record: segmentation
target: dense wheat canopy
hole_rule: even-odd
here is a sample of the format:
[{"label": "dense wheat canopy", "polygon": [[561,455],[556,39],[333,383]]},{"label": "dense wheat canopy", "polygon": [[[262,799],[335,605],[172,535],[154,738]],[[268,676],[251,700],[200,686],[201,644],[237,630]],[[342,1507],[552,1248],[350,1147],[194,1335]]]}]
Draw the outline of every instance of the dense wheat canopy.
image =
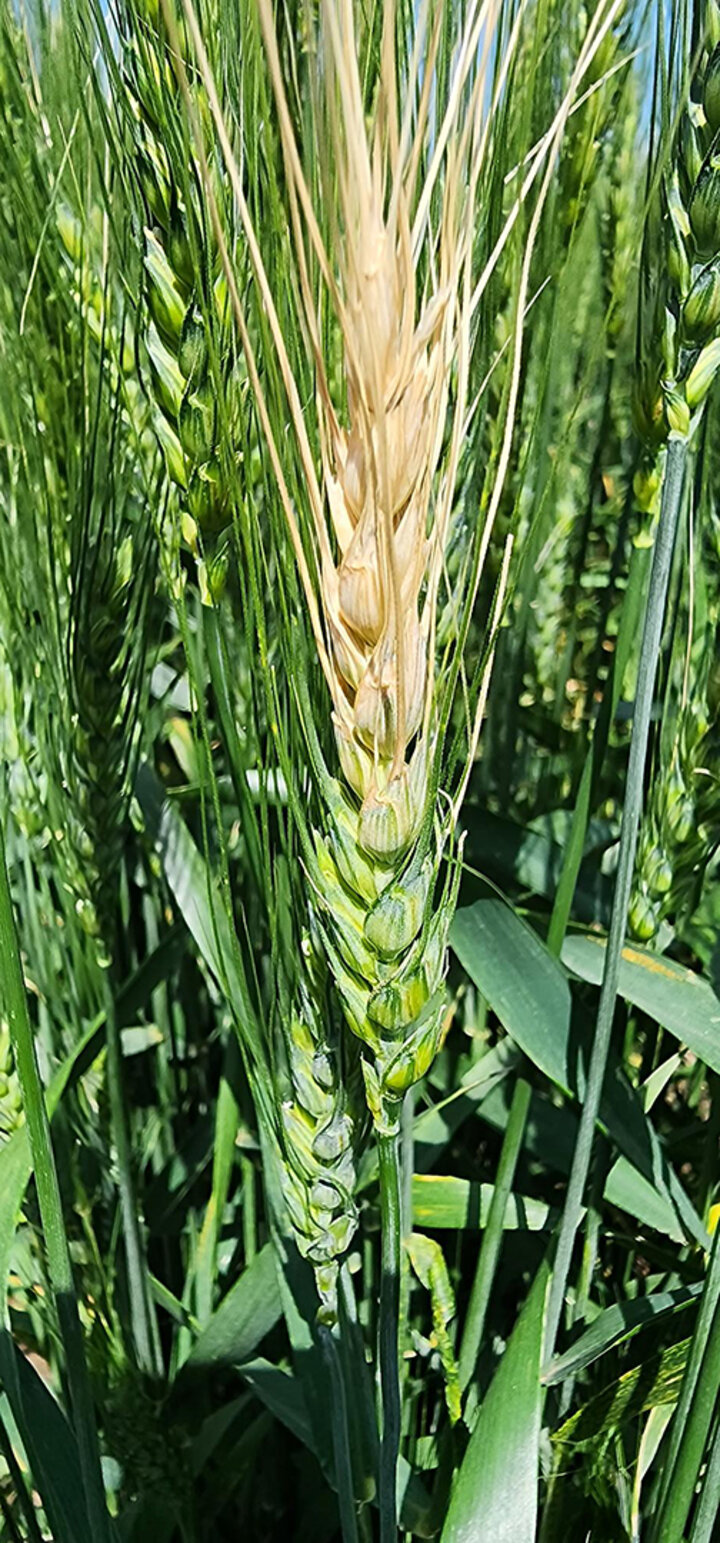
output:
[{"label": "dense wheat canopy", "polygon": [[713,1543],[720,1504],[719,1312],[720,538],[717,378],[720,361],[720,0],[237,0],[0,0],[0,1275],[0,1535],[10,1543],[304,1543],[556,1543]]}]

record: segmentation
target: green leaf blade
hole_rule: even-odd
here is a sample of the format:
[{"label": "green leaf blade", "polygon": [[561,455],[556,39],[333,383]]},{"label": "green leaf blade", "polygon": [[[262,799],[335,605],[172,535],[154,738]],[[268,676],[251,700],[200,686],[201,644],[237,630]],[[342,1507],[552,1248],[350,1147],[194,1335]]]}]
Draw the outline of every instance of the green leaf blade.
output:
[{"label": "green leaf blade", "polygon": [[542,1398],[540,1382],[546,1295],[551,1272],[546,1260],[542,1264],[483,1404],[453,1491],[441,1543],[535,1543],[538,1505],[538,1475]]}]

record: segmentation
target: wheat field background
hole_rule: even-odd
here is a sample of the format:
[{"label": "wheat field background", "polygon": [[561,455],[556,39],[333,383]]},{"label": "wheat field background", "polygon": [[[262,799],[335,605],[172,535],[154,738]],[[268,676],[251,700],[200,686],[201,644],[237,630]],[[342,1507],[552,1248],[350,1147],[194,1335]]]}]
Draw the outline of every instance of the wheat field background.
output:
[{"label": "wheat field background", "polygon": [[11,1543],[410,1543],[713,1543],[720,1500],[720,725],[720,420],[720,5],[711,0],[86,0],[0,0],[0,1276],[0,1537]]}]

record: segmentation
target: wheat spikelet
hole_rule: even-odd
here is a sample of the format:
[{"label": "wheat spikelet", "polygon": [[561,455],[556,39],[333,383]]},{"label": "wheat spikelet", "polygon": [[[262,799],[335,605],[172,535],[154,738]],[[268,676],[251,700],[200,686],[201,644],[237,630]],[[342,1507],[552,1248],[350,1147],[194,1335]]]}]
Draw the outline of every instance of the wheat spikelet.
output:
[{"label": "wheat spikelet", "polygon": [[[680,119],[672,161],[663,169],[659,215],[650,223],[644,256],[644,282],[652,302],[642,322],[635,411],[637,431],[655,459],[670,433],[687,437],[695,428],[718,368],[718,340],[720,336],[720,113],[718,109],[720,70],[720,9],[715,0],[707,0],[698,61],[690,86],[690,96]],[[652,464],[646,473],[652,479]]]},{"label": "wheat spikelet", "polygon": [[[445,1031],[445,950],[458,879],[457,848],[438,897],[441,859],[452,835],[477,745],[492,661],[490,645],[472,706],[467,705],[467,757],[460,783],[442,800],[443,694],[458,680],[462,641],[446,676],[438,672],[437,613],[468,411],[467,400],[473,318],[524,201],[543,170],[521,268],[506,411],[493,486],[464,576],[463,607],[472,607],[508,467],[532,254],[560,140],[582,77],[618,12],[619,0],[598,6],[561,106],[547,133],[532,152],[517,196],[480,276],[474,272],[478,191],[496,103],[504,88],[521,25],[519,12],[489,81],[497,7],[492,0],[470,5],[460,23],[451,79],[430,114],[435,58],[445,11],[420,9],[401,111],[398,98],[394,5],[384,8],[379,89],[366,119],[353,8],[346,0],[324,0],[309,55],[319,57],[312,111],[322,150],[320,188],[310,188],[294,134],[270,4],[258,3],[280,132],[303,332],[311,351],[317,385],[318,468],[294,371],[228,130],[191,0],[183,0],[187,29],[226,164],[294,432],[306,506],[299,520],[255,353],[255,336],[242,300],[203,146],[205,137],[178,43],[173,52],[260,423],[307,602],[309,620],[330,694],[341,779],[329,775],[318,747],[324,736],[306,697],[299,704],[323,814],[313,840],[304,844],[312,900],[349,1027],[362,1043],[367,1100],[379,1130],[396,1130],[400,1097],[428,1069]],[[342,350],[344,387],[339,392],[323,352],[327,300]],[[499,621],[509,559],[508,546],[488,630],[492,641]],[[327,249],[318,211],[333,210]],[[172,39],[170,0],[161,1]]]},{"label": "wheat spikelet", "polygon": [[[294,232],[307,332],[314,350],[322,478],[311,498],[318,557],[324,660],[342,780],[325,787],[325,829],[317,833],[311,876],[330,962],[349,1026],[364,1046],[363,1068],[369,1107],[379,1128],[394,1128],[401,1095],[430,1068],[447,1024],[444,990],[447,934],[455,903],[459,867],[451,867],[439,899],[437,891],[441,855],[452,828],[452,813],[428,810],[437,745],[436,615],[460,445],[462,403],[451,426],[447,473],[439,484],[437,475],[447,424],[451,371],[459,369],[461,391],[467,364],[470,299],[469,270],[477,163],[471,165],[472,137],[480,135],[477,110],[485,79],[482,63],[457,122],[463,77],[478,41],[481,15],[472,8],[461,44],[455,105],[449,103],[438,142],[456,137],[441,179],[436,158],[422,187],[417,180],[428,102],[421,91],[416,121],[399,115],[395,91],[394,8],[386,10],[379,89],[371,124],[365,122],[352,7],[330,4],[322,7],[326,126],[333,153],[338,210],[335,267],[324,249],[291,131],[269,6],[260,6],[288,173],[295,187]],[[320,342],[320,321],[308,277],[311,251],[330,290],[340,330],[344,368],[344,402],[333,401]],[[437,178],[437,250],[420,291],[416,277]],[[438,33],[426,43],[429,79]]]},{"label": "wheat spikelet", "polygon": [[[421,743],[433,681],[428,658],[430,608],[419,604],[422,585],[435,592],[437,576],[429,574],[442,552],[441,533],[432,531],[430,515],[432,480],[438,458],[447,394],[447,286],[430,295],[417,318],[405,166],[393,168],[398,192],[390,211],[383,211],[383,186],[390,169],[383,167],[377,137],[373,159],[355,124],[346,125],[346,163],[339,172],[344,230],[341,279],[348,427],[341,428],[326,391],[320,391],[324,484],[336,542],[336,558],[322,532],[322,597],[332,644],[334,718],[342,769],[362,802],[360,843],[379,857],[392,856],[414,836],[413,823],[383,819],[396,787],[409,784],[407,746],[418,734]],[[343,54],[356,62],[355,52],[346,47]]]},{"label": "wheat spikelet", "polygon": [[[127,409],[140,434],[148,411],[175,494],[178,531],[195,558],[202,599],[207,604],[221,596],[226,578],[231,493],[219,458],[220,430],[217,383],[212,372],[209,339],[214,335],[217,351],[226,359],[227,310],[225,287],[204,241],[200,195],[183,153],[163,131],[170,119],[174,78],[161,6],[151,0],[136,7],[120,7],[122,90],[120,100],[128,142],[128,170],[136,191],[143,227],[143,259],[141,300],[123,351],[114,337]],[[60,233],[74,262],[87,246],[87,234],[62,210],[59,217]],[[139,344],[144,364],[145,391],[137,393],[134,375]],[[194,87],[199,110],[207,112],[202,85]],[[105,336],[112,341],[111,317],[103,313]],[[223,364],[226,379],[230,364]]]},{"label": "wheat spikelet", "polygon": [[[475,750],[488,686],[491,648],[469,720],[466,771],[453,797],[439,802],[442,677],[438,675],[437,612],[466,422],[471,327],[480,300],[527,194],[544,166],[521,275],[507,418],[500,442],[497,477],[466,577],[465,604],[472,604],[507,469],[518,386],[523,315],[531,255],[560,137],[581,77],[611,24],[618,6],[599,7],[557,119],[531,156],[522,188],[480,277],[473,273],[478,188],[493,115],[486,110],[504,87],[519,32],[519,16],[490,89],[488,72],[496,10],[492,0],[469,7],[460,27],[452,77],[429,134],[434,63],[444,12],[420,10],[402,112],[397,98],[394,5],[385,8],[379,85],[370,121],[366,120],[352,4],[329,0],[321,6],[314,46],[321,57],[314,107],[318,132],[326,146],[320,193],[310,191],[294,135],[270,4],[258,2],[279,124],[302,316],[316,374],[319,475],[278,313],[192,4],[183,0],[187,26],[227,166],[285,390],[305,483],[313,556],[309,558],[286,477],[207,166],[204,179],[250,380],[306,597],[309,617],[330,694],[341,780],[327,775],[316,747],[312,757],[323,807],[322,824],[306,857],[314,904],[347,1022],[364,1047],[363,1068],[369,1105],[378,1127],[395,1128],[401,1094],[427,1070],[442,1039],[446,1017],[443,990],[447,933],[455,901],[459,865],[451,863],[438,898],[440,860],[452,833]],[[329,300],[342,348],[344,390],[332,389],[323,348],[323,293]],[[204,135],[181,60],[177,70],[199,150]],[[331,249],[325,245],[314,196],[338,214],[330,219]],[[509,549],[490,626],[491,636],[499,620]],[[303,710],[309,742],[318,737],[307,706]]]},{"label": "wheat spikelet", "polygon": [[[429,838],[423,839],[434,744],[434,626],[450,505],[450,485],[438,496],[435,480],[446,424],[450,369],[458,354],[458,330],[464,324],[456,298],[466,236],[459,218],[458,180],[449,178],[442,192],[440,256],[435,270],[420,296],[416,284],[417,251],[424,217],[415,185],[426,102],[413,136],[397,117],[392,7],[386,20],[382,76],[372,124],[366,129],[351,8],[331,5],[323,8],[328,125],[332,124],[338,209],[338,263],[334,272],[319,234],[293,140],[268,6],[260,7],[288,169],[296,187],[295,231],[307,331],[314,348],[322,478],[313,498],[325,669],[333,704],[333,724],[343,781],[327,784],[325,830],[317,833],[311,876],[329,958],[349,1025],[369,1053],[363,1062],[369,1106],[377,1122],[395,1119],[389,1110],[432,1061],[443,1031],[445,944],[454,902],[455,878],[449,879],[441,905],[433,911],[439,861],[447,830],[430,820]],[[319,320],[309,282],[308,239],[331,290],[340,327],[344,366],[344,405],[333,402],[320,343]]]},{"label": "wheat spikelet", "polygon": [[666,917],[682,923],[698,905],[705,875],[720,843],[720,813],[718,802],[720,764],[717,716],[719,676],[717,648],[720,622],[720,523],[714,510],[710,487],[705,486],[697,513],[701,539],[698,554],[691,550],[691,563],[697,560],[702,598],[694,609],[694,582],[689,584],[687,634],[678,628],[676,656],[671,662],[656,767],[643,820],[629,921],[630,929],[642,943],[653,940]]},{"label": "wheat spikelet", "polygon": [[282,1013],[286,1071],[277,1086],[279,1138],[284,1164],[283,1193],[299,1250],[313,1265],[323,1319],[332,1324],[337,1313],[337,1278],[339,1259],[346,1253],[357,1227],[355,1154],[361,1122],[358,1118],[356,1080],[333,1030],[324,1026],[320,1005],[327,1000],[321,954],[307,933],[300,944],[304,971],[296,983],[290,1008]]},{"label": "wheat spikelet", "polygon": [[[661,190],[663,274],[653,272],[653,249],[645,252],[647,288],[655,284],[654,337],[650,320],[639,359],[635,419],[645,452],[633,484],[637,508],[652,523],[659,509],[666,441],[671,434],[693,441],[720,363],[720,9],[715,0],[707,0],[699,34],[695,69],[677,131],[673,155],[663,174]],[[693,641],[693,581],[691,577],[688,610],[689,637],[682,687],[669,695],[659,747],[658,767],[640,837],[638,863],[629,919],[632,932],[643,941],[651,941],[664,917],[679,914],[698,893],[706,865],[717,843],[717,820],[714,815],[717,749],[711,726],[714,715],[717,598],[708,592],[699,611],[705,635]],[[716,571],[717,521],[706,493],[700,501],[699,518],[706,527],[707,573]],[[661,303],[664,308],[664,327],[657,325]]]}]

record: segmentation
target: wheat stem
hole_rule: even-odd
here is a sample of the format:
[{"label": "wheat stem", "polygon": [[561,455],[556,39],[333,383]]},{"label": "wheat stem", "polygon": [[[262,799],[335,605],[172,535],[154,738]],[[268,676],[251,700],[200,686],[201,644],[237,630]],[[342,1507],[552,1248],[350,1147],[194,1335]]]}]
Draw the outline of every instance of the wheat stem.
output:
[{"label": "wheat stem", "polygon": [[664,1522],[681,1450],[690,1421],[691,1412],[696,1399],[699,1380],[712,1327],[720,1307],[720,1231],[716,1231],[714,1238],[695,1330],[686,1363],[679,1397],[673,1414],[660,1482],[655,1513],[649,1535],[649,1543],[665,1543]]},{"label": "wheat stem", "polygon": [[401,1238],[400,1145],[399,1130],[378,1133],[378,1148],[382,1234],[379,1324],[379,1363],[382,1406],[382,1426],[379,1485],[380,1543],[395,1543],[397,1536],[397,1477],[401,1424],[398,1333],[399,1321]]},{"label": "wheat stem", "polygon": [[48,1265],[66,1357],[67,1374],[90,1532],[94,1543],[109,1543],[109,1524],[101,1469],[97,1429],[85,1354],[52,1141],[29,1016],[6,864],[3,821],[0,817],[0,958],[2,962],[2,986],[9,1020],[17,1071],[21,1086]]},{"label": "wheat stem", "polygon": [[505,1213],[517,1163],[522,1147],[531,1094],[530,1084],[521,1078],[517,1079],[496,1176],[489,1216],[483,1237],[463,1332],[458,1365],[460,1388],[464,1391],[473,1376],[482,1339],[486,1315],[502,1241]]},{"label": "wheat stem", "polygon": [[335,1477],[340,1515],[343,1543],[358,1543],[357,1517],[353,1485],[353,1476],[349,1436],[347,1408],[342,1366],[339,1355],[334,1331],[324,1324],[319,1324],[318,1335],[329,1376],[333,1401],[333,1414],[332,1427]]},{"label": "wheat stem", "polygon": [[149,1301],[147,1268],[132,1170],[132,1151],[123,1081],[121,1038],[111,983],[108,978],[105,993],[107,1069],[113,1139],[116,1151],[119,1189],[133,1335],[138,1366],[144,1374],[162,1376],[162,1366],[155,1351],[157,1332],[153,1335],[153,1311]]},{"label": "wheat stem", "polygon": [[655,683],[669,579],[682,496],[687,449],[686,440],[672,437],[668,446],[661,510],[649,586],[638,675],[633,733],[631,742],[616,884],[597,1020],[583,1108],[557,1246],[548,1310],[546,1354],[552,1356],[560,1324],[576,1232],[579,1224],[611,1038],[622,948],[625,935],[642,802],[644,773]]},{"label": "wheat stem", "polygon": [[665,1543],[681,1543],[686,1535],[686,1527],[718,1400],[718,1387],[720,1383],[720,1303],[715,1312],[677,1457],[672,1473],[672,1481],[668,1488],[664,1506],[658,1518],[658,1537]]},{"label": "wheat stem", "polygon": [[717,1423],[715,1432],[691,1535],[690,1543],[711,1543],[714,1536],[720,1502],[720,1423]]}]

